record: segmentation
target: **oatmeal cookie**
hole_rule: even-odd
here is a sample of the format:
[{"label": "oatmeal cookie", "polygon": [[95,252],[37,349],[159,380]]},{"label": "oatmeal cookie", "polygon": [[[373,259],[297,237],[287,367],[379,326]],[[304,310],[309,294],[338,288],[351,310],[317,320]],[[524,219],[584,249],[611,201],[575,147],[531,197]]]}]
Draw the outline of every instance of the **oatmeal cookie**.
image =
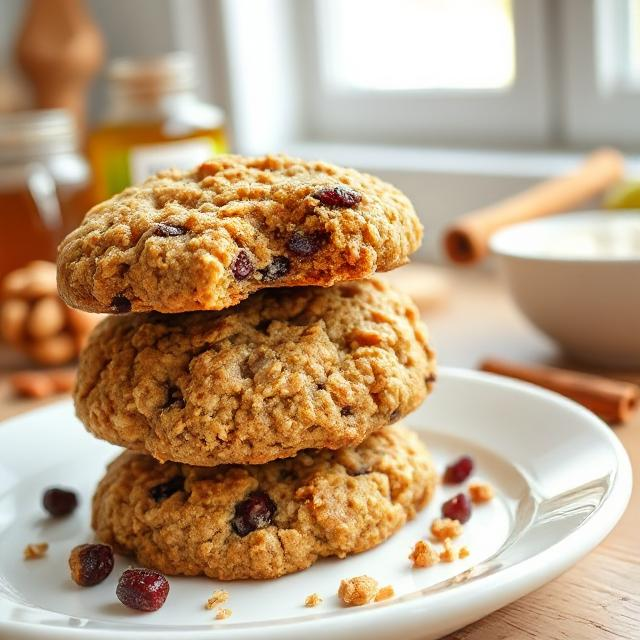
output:
[{"label": "oatmeal cookie", "polygon": [[376,279],[340,284],[330,288],[311,287],[258,292],[232,310],[165,315],[154,313],[108,317],[97,327],[80,359],[75,398],[77,414],[90,432],[107,441],[166,460],[206,466],[228,463],[257,464],[292,455],[305,448],[337,448],[361,442],[368,434],[405,416],[419,405],[430,390],[436,375],[434,358],[416,308],[409,298]]},{"label": "oatmeal cookie", "polygon": [[161,463],[144,454],[126,452],[111,463],[94,496],[92,523],[99,539],[122,553],[134,555],[139,563],[170,575],[204,575],[221,580],[274,578],[310,567],[319,557],[343,556],[368,550],[388,538],[429,501],[435,490],[437,475],[428,453],[416,434],[401,426],[389,426],[368,437],[361,445],[336,451],[318,450],[301,452],[295,457],[260,465],[197,467],[176,463]]},{"label": "oatmeal cookie", "polygon": [[400,266],[420,244],[423,229],[409,200],[396,188],[372,176],[321,162],[310,162],[281,155],[250,158],[234,155],[220,155],[189,172],[165,171],[92,208],[81,225],[60,244],[58,258],[58,284],[61,297],[72,307],[94,312],[157,311],[167,313],[201,310],[219,310],[236,304],[255,291],[270,287],[313,285],[328,286],[341,281],[357,279]]}]

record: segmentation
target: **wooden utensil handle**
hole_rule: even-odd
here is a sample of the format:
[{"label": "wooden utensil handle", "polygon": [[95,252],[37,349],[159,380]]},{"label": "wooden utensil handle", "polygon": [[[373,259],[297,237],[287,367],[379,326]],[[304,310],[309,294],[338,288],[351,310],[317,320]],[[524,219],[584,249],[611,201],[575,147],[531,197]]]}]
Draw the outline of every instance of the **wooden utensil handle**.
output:
[{"label": "wooden utensil handle", "polygon": [[600,149],[589,155],[581,166],[573,173],[543,182],[521,193],[493,205],[473,211],[465,215],[445,232],[444,241],[445,251],[453,262],[470,264],[479,261],[487,255],[489,239],[494,232],[507,225],[570,210],[589,200],[622,179],[624,172],[624,158],[619,152],[612,149]]},{"label": "wooden utensil handle", "polygon": [[640,404],[640,387],[632,383],[612,380],[605,377],[552,367],[533,365],[519,364],[496,359],[485,359],[480,366],[481,370],[526,381],[559,393],[574,400],[589,409],[610,424],[626,423]]}]

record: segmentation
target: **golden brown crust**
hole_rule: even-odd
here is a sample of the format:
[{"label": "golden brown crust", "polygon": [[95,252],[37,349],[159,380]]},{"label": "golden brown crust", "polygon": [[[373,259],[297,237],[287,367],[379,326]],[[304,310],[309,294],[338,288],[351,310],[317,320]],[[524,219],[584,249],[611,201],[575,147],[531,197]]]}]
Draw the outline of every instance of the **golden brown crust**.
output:
[{"label": "golden brown crust", "polygon": [[[357,447],[333,451],[324,450],[301,452],[296,457],[255,466],[192,467],[175,463],[162,464],[145,455],[126,452],[114,461],[99,484],[93,502],[93,526],[99,538],[121,552],[135,555],[140,563],[171,575],[205,575],[222,580],[272,578],[307,568],[320,557],[339,556],[365,551],[389,537],[429,501],[435,490],[437,475],[429,455],[417,435],[401,426],[383,428]],[[276,506],[270,523],[241,536],[233,528],[237,505],[257,492],[266,493]],[[183,478],[182,488],[157,503],[151,489],[177,477]]]},{"label": "golden brown crust", "polygon": [[[309,162],[281,155],[252,158],[230,155],[217,157],[190,172],[165,171],[91,209],[80,227],[68,236],[58,248],[58,284],[61,296],[71,306],[94,312],[112,312],[120,310],[174,312],[194,310],[219,310],[236,304],[253,292],[266,287],[313,285],[329,286],[336,282],[357,279],[402,265],[421,242],[422,228],[409,200],[394,187],[374,177],[321,162]],[[317,197],[320,189],[337,186],[353,189],[362,199],[353,206],[340,207],[324,205]],[[234,276],[233,264],[242,251],[247,261],[240,280]],[[292,249],[294,235],[315,241]],[[159,228],[162,224],[171,226],[175,231]]]},{"label": "golden brown crust", "polygon": [[134,314],[109,317],[98,326],[80,360],[75,399],[78,416],[93,434],[110,442],[150,454],[157,458],[207,466],[225,463],[261,463],[291,455],[304,448],[337,448],[361,442],[368,434],[408,414],[424,400],[435,379],[435,361],[416,308],[407,296],[395,292],[377,279],[337,285],[328,289],[315,287],[265,291],[255,294],[236,308],[220,312],[196,312],[182,315]]}]

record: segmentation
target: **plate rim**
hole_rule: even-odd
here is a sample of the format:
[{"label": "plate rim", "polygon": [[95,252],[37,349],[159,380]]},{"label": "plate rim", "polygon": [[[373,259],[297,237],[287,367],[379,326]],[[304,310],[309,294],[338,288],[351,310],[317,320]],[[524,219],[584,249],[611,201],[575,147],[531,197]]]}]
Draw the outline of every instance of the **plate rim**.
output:
[{"label": "plate rim", "polygon": [[[531,557],[490,575],[483,576],[474,581],[456,585],[457,600],[466,599],[482,600],[483,592],[498,592],[502,596],[487,598],[498,602],[490,609],[483,608],[483,617],[543,585],[565,571],[595,548],[614,528],[624,513],[630,498],[633,481],[631,464],[627,452],[611,428],[586,408],[559,394],[529,383],[494,374],[456,367],[443,367],[439,371],[439,377],[449,377],[505,387],[571,409],[592,425],[612,448],[616,462],[610,490],[600,504],[588,518],[564,537]],[[256,638],[266,631],[282,638],[298,638],[308,628],[314,626],[314,631],[337,632],[346,618],[342,615],[324,615],[318,612],[300,620],[275,620],[264,626],[257,626],[253,623],[212,626],[208,629],[183,630],[179,633],[187,640],[203,640],[218,632],[239,640]],[[98,629],[46,626],[37,623],[0,620],[0,633],[10,632],[12,640],[32,639],[65,640],[69,637],[102,640],[109,638],[159,638],[163,640],[175,637],[176,629],[145,628],[136,625],[130,629],[112,628]],[[353,609],[348,617],[350,634],[371,631],[372,626],[377,625],[380,632],[391,621],[389,629],[398,631],[398,621],[403,616],[428,622],[428,610],[450,596],[449,590],[428,594],[429,607],[424,606],[425,595],[419,590],[405,600],[393,600],[377,604],[375,608]],[[35,414],[45,413],[70,401],[66,399],[7,418],[0,422],[0,434],[7,422],[20,422]],[[459,614],[451,630],[457,629],[479,618],[472,613],[465,622]]]}]

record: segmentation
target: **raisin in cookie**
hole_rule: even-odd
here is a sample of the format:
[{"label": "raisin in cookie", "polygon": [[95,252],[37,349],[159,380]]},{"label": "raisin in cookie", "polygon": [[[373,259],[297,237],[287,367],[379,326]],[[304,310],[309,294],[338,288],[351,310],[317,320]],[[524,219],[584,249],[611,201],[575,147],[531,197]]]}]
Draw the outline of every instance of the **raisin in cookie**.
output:
[{"label": "raisin in cookie", "polygon": [[111,463],[93,498],[93,525],[99,539],[123,553],[134,555],[141,564],[171,575],[205,575],[222,580],[273,578],[307,568],[320,557],[345,555],[368,550],[388,538],[429,501],[434,492],[437,478],[432,461],[418,436],[402,426],[387,426],[354,448],[304,451],[294,457],[261,465],[197,467],[175,463],[160,463],[148,456],[127,451]]},{"label": "raisin in cookie", "polygon": [[422,402],[434,382],[435,362],[416,308],[410,299],[377,280],[344,283],[328,289],[315,287],[261,291],[231,310],[165,315],[156,313],[110,316],[97,327],[80,359],[75,398],[77,415],[95,436],[130,449],[145,452],[159,459],[206,466],[228,463],[256,464],[296,454],[299,450],[312,447],[333,449],[361,442],[368,434],[406,415]]},{"label": "raisin in cookie", "polygon": [[80,226],[60,244],[58,260],[59,293],[70,306],[93,312],[157,311],[167,313],[195,310],[219,310],[236,304],[253,292],[268,287],[312,285],[329,286],[336,282],[356,279],[402,265],[421,242],[422,228],[408,199],[397,189],[372,176],[320,162],[308,162],[283,156],[251,158],[221,155],[189,172],[165,171],[93,208]]}]

